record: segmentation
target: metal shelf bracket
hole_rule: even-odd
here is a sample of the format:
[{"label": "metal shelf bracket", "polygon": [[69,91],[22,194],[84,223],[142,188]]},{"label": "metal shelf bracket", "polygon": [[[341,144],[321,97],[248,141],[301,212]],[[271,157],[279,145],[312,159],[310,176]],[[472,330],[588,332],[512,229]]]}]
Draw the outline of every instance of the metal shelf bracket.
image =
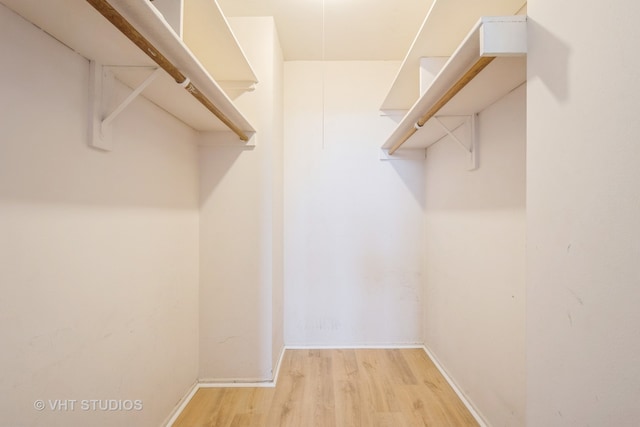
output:
[{"label": "metal shelf bracket", "polygon": [[[466,169],[470,171],[478,169],[479,165],[478,144],[477,126],[478,114],[473,114],[467,116],[454,116],[456,117],[464,117],[465,121],[453,129],[451,129],[440,120],[440,118],[451,117],[455,117],[453,116],[434,116],[435,122],[439,124],[449,137],[457,143],[465,152],[468,157],[469,167]],[[469,131],[466,138],[463,140],[458,137],[454,132],[463,126],[468,126]]]},{"label": "metal shelf bracket", "polygon": [[112,104],[111,99],[115,86],[115,78],[110,66],[104,66],[94,61],[90,61],[90,79],[89,83],[90,97],[89,126],[90,146],[106,151],[111,151],[113,147],[112,128],[112,122],[139,94],[157,78],[161,71],[159,67],[151,67],[152,73],[118,105],[112,109],[110,113],[106,114]]}]

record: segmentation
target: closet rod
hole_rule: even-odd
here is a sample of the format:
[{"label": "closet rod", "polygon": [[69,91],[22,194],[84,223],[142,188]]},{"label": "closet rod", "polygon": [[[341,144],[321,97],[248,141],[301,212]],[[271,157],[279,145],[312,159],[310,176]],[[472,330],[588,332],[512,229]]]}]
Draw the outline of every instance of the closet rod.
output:
[{"label": "closet rod", "polygon": [[243,130],[235,124],[205,96],[200,92],[196,86],[187,79],[184,75],[141,34],[115,9],[105,0],[86,0],[91,5],[117,28],[147,55],[170,75],[178,84],[182,86],[231,130],[243,141],[248,141],[249,137],[245,134]]},{"label": "closet rod", "polygon": [[486,57],[482,57],[471,66],[460,79],[458,79],[446,93],[436,102],[432,106],[426,113],[422,115],[415,125],[389,149],[388,153],[391,155],[398,149],[414,134],[443,107],[490,63],[496,56],[488,56]]}]

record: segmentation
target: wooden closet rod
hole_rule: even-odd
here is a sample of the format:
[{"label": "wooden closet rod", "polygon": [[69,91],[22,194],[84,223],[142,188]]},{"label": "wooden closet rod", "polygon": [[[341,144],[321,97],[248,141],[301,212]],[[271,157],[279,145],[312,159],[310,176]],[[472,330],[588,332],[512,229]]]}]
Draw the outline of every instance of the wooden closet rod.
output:
[{"label": "wooden closet rod", "polygon": [[490,63],[496,57],[482,57],[470,67],[461,78],[457,80],[454,84],[426,113],[421,116],[413,128],[412,128],[388,150],[389,155],[391,155],[399,148],[430,119],[443,107]]},{"label": "wooden closet rod", "polygon": [[116,10],[105,0],[86,0],[90,4],[144,52],[148,56],[162,68],[181,85],[204,106],[210,111],[231,130],[243,141],[248,141],[249,137],[245,134],[243,130],[236,125],[205,96],[203,95],[193,83],[187,82],[187,78],[163,55],[143,36]]}]

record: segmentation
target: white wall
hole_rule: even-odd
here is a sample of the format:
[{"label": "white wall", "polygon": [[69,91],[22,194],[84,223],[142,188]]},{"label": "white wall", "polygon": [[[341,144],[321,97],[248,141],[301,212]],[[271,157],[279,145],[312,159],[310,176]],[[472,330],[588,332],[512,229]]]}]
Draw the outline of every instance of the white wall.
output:
[{"label": "white wall", "polygon": [[534,0],[528,4],[529,24],[527,151],[527,263],[527,424],[531,426],[636,426],[640,419],[640,255],[640,122],[637,118],[638,105],[640,58],[637,54],[640,37],[640,5],[636,2],[598,2]]},{"label": "white wall", "polygon": [[271,79],[273,86],[273,102],[272,115],[270,119],[273,123],[273,138],[271,155],[273,164],[272,191],[273,202],[272,207],[272,225],[273,229],[272,244],[273,259],[272,280],[272,363],[276,364],[284,349],[285,344],[284,333],[284,229],[285,225],[284,220],[284,60],[275,24],[273,28],[274,40],[274,50],[273,73]]},{"label": "white wall", "polygon": [[[115,148],[109,154],[88,148],[88,61],[0,5],[0,51],[4,65],[0,69],[0,270],[0,367],[0,426],[109,426],[118,425],[159,426],[196,379],[197,371],[198,216],[197,163],[194,132],[146,101],[138,99],[114,122]],[[84,411],[79,408],[81,399],[143,400],[142,411]],[[78,399],[75,410],[51,411],[48,400]],[[40,412],[34,409],[36,399],[44,399],[48,408]]]},{"label": "white wall", "polygon": [[481,113],[478,118],[480,167],[474,171],[467,171],[468,160],[456,142],[445,138],[427,150],[426,171],[425,291],[424,302],[425,343],[490,426],[524,426],[525,358],[525,164],[525,88],[521,87]]},{"label": "white wall", "polygon": [[241,142],[231,137],[231,146],[202,147],[200,151],[201,179],[200,183],[201,219],[200,378],[207,380],[270,380],[278,357],[283,347],[282,238],[282,57],[273,18],[234,18],[229,20],[260,81],[255,91],[244,94],[236,100],[236,104],[258,131],[255,149],[244,151],[234,146]]},{"label": "white wall", "polygon": [[423,165],[421,161],[382,162],[378,160],[379,146],[396,125],[390,118],[380,116],[378,109],[399,66],[398,62],[285,62],[285,339],[288,345],[371,345],[421,343],[422,240],[424,191]]}]

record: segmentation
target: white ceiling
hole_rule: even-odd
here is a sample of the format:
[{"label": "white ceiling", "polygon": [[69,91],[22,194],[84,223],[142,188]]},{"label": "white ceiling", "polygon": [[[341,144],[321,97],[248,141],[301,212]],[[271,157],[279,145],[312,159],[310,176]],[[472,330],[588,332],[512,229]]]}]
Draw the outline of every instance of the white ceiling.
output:
[{"label": "white ceiling", "polygon": [[276,24],[285,60],[402,60],[407,52],[425,17],[433,0],[217,0],[225,15],[229,17],[246,16],[273,16]]}]

